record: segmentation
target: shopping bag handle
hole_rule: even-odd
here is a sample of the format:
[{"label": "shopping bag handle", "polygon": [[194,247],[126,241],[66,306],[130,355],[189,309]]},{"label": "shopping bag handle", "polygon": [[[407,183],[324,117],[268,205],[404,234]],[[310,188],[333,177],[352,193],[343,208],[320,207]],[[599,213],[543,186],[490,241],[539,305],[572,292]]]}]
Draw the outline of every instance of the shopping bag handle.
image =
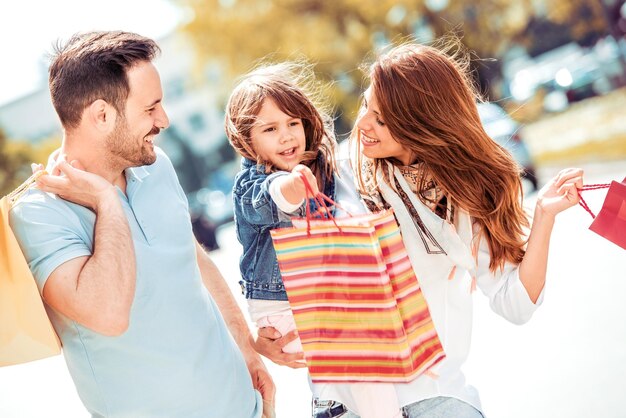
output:
[{"label": "shopping bag handle", "polygon": [[581,192],[585,191],[602,189],[611,187],[609,183],[605,184],[596,184],[584,185],[580,188],[577,188],[577,192],[579,197],[579,203],[595,220],[596,216],[582,197]]},{"label": "shopping bag handle", "polygon": [[34,173],[18,187],[7,195],[7,198],[10,206],[12,206],[32,185],[36,183],[37,179],[43,175],[48,174],[46,170],[41,170]]},{"label": "shopping bag handle", "polygon": [[327,203],[340,209],[347,213],[349,216],[353,216],[347,212],[339,205],[327,196],[320,192],[314,193],[310,184],[304,173],[299,173],[305,186],[306,196],[306,210],[307,230],[307,234],[310,235],[310,222],[313,218],[310,208],[309,202],[309,198],[313,198],[317,203],[320,208],[323,208],[323,215],[326,219],[331,220],[341,233],[341,227],[337,223]]},{"label": "shopping bag handle", "polygon": [[[332,206],[339,209],[345,213],[349,217],[353,217],[354,215],[343,207],[338,203],[326,195],[320,192],[316,196],[313,191],[311,186],[306,177],[302,172],[301,175],[307,194],[307,200],[310,196],[315,199],[321,207],[324,207],[327,214],[331,214],[325,202]],[[323,201],[319,200],[322,199]]]}]

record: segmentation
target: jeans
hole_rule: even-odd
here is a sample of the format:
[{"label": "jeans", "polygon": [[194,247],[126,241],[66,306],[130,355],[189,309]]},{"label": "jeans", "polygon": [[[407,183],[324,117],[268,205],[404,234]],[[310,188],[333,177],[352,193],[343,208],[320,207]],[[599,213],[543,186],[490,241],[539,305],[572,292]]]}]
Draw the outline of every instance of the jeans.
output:
[{"label": "jeans", "polygon": [[350,411],[342,404],[338,402],[330,400],[320,400],[314,397],[312,404],[312,418],[333,418],[337,417],[346,418],[359,418],[357,415]]},{"label": "jeans", "polygon": [[[402,408],[402,418],[483,418],[482,413],[469,404],[455,398],[449,397],[435,397],[410,404]],[[329,401],[314,399],[313,404],[312,418],[359,418],[357,415],[350,411],[341,403],[334,401]]]}]

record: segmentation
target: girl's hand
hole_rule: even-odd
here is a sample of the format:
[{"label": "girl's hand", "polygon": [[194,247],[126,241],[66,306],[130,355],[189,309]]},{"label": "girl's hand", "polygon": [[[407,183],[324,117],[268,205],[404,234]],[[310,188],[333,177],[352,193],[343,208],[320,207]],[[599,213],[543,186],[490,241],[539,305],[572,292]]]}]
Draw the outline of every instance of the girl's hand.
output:
[{"label": "girl's hand", "polygon": [[290,174],[284,176],[280,176],[276,181],[284,198],[291,204],[299,204],[308,197],[312,197],[307,191],[304,183],[302,177],[304,174],[315,196],[319,193],[316,179],[309,167],[299,164],[293,168]]},{"label": "girl's hand", "polygon": [[302,178],[303,174],[305,176],[312,190],[314,195],[319,194],[319,191],[316,178],[308,166],[299,164],[293,168],[291,172],[291,176],[293,177],[294,185],[299,188],[302,192],[304,197],[306,197],[306,191],[304,182]]},{"label": "girl's hand", "polygon": [[577,204],[580,200],[577,189],[583,187],[583,170],[579,168],[569,168],[560,171],[558,175],[549,181],[538,193],[537,208],[541,210],[544,214],[554,217],[559,213]]}]

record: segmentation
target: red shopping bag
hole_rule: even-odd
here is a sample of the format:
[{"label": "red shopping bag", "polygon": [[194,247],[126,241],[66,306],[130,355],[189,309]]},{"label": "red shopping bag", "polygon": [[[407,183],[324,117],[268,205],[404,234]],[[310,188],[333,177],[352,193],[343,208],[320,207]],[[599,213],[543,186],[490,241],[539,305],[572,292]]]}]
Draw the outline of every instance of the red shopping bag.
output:
[{"label": "red shopping bag", "polygon": [[271,230],[280,270],[302,344],[312,382],[409,382],[445,357],[426,303],[411,265],[392,211],[384,211],[376,214],[337,219],[293,218],[293,227]]},{"label": "red shopping bag", "polygon": [[585,186],[580,190],[592,190],[601,188],[610,187],[602,207],[597,216],[589,209],[585,201],[581,198],[580,204],[595,218],[589,229],[621,247],[626,249],[626,178],[621,182],[614,181],[609,185],[595,185]]}]

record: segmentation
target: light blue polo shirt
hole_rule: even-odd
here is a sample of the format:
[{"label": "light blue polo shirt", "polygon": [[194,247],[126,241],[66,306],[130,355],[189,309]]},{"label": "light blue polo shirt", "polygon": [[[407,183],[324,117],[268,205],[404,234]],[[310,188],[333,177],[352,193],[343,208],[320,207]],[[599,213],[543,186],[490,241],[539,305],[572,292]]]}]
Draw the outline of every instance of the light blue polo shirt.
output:
[{"label": "light blue polo shirt", "polygon": [[[196,252],[186,199],[171,163],[163,152],[157,148],[157,160],[153,165],[126,169],[127,194],[118,193],[131,229],[137,263],[136,291],[131,311],[129,328],[123,335],[116,337],[103,336],[48,308],[53,325],[62,341],[65,359],[82,401],[94,417],[137,418],[148,417],[187,418],[230,417],[245,418],[260,417],[263,404],[253,386],[243,358],[227,329],[219,310],[203,284],[196,260]],[[76,257],[92,255],[95,215],[91,210],[37,190],[30,190],[12,209],[10,219],[11,226],[29,263],[41,292],[49,275],[61,264]]]}]

